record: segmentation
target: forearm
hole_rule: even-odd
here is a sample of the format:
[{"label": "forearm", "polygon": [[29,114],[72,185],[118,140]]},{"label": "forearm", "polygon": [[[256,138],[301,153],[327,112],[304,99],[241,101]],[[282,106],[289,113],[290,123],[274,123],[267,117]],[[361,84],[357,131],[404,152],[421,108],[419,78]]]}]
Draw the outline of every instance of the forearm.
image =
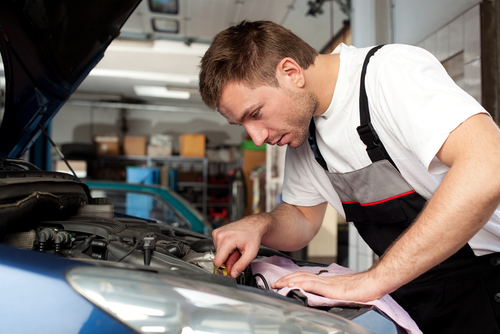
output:
[{"label": "forearm", "polygon": [[416,221],[384,255],[379,263],[367,273],[379,282],[379,286],[385,293],[390,292],[405,284],[446,259],[457,251],[464,245],[484,226],[500,203],[500,177],[498,173],[500,166],[500,158],[498,154],[499,137],[496,128],[490,128],[493,134],[486,142],[480,138],[473,139],[477,146],[474,150],[468,150],[458,158],[448,159],[445,153],[439,157],[451,167],[446,177]]},{"label": "forearm", "polygon": [[298,208],[287,204],[282,204],[270,213],[264,213],[248,216],[238,221],[225,225],[218,229],[214,230],[212,234],[216,251],[216,255],[213,262],[215,266],[223,265],[231,254],[237,249],[241,254],[241,258],[234,265],[231,275],[235,277],[254,259],[257,254],[261,244],[277,249],[286,251],[299,249],[306,245],[319,229],[326,207],[326,202],[314,207],[302,207]]},{"label": "forearm", "polygon": [[[470,180],[461,179],[450,172],[441,186],[412,227],[386,252],[379,263],[371,271],[374,279],[378,281],[381,288],[385,290],[382,294],[388,293],[407,283],[443,261],[456,252],[471,239],[488,220],[499,203],[498,196],[498,191],[494,189],[495,196],[486,198],[487,185]],[[456,182],[463,182],[458,186]],[[486,184],[491,183],[490,179]]]},{"label": "forearm", "polygon": [[500,203],[500,130],[486,115],[476,115],[468,119],[452,132],[437,154],[438,159],[450,168],[445,178],[421,214],[408,230],[390,247],[375,266],[362,273],[328,277],[323,277],[300,272],[286,276],[272,284],[272,288],[297,287],[331,298],[365,302],[380,298],[404,285],[446,259],[462,247],[484,226]]},{"label": "forearm", "polygon": [[267,225],[265,231],[262,237],[262,244],[272,248],[284,251],[293,251],[298,250],[306,246],[315,235],[321,225],[323,216],[326,209],[326,202],[313,207],[307,208],[299,208],[282,202],[276,209],[269,213],[263,214],[268,216],[266,217]]},{"label": "forearm", "polygon": [[500,185],[492,164],[487,170],[480,170],[485,175],[473,180],[461,177],[462,172],[471,166],[456,166],[447,176],[416,222],[402,235],[382,257],[378,264],[363,273],[331,277],[324,277],[299,272],[285,277],[272,284],[272,288],[295,287],[300,287],[307,291],[316,293],[330,298],[366,302],[380,298],[414,279],[450,256],[467,243],[474,234],[484,225],[500,202]]}]

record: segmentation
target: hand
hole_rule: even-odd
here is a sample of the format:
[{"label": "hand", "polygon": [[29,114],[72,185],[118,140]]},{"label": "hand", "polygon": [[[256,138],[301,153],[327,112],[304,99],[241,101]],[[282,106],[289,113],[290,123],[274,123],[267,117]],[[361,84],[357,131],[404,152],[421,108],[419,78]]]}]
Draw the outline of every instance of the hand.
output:
[{"label": "hand", "polygon": [[276,289],[281,289],[286,287],[293,288],[302,288],[304,291],[314,293],[332,299],[360,302],[367,302],[381,298],[389,292],[384,292],[376,289],[377,284],[371,279],[370,272],[348,274],[344,275],[328,276],[323,276],[299,271],[288,275],[281,278],[277,281],[271,284],[271,288]]},{"label": "hand", "polygon": [[235,278],[243,271],[258,254],[259,249],[263,232],[261,230],[259,222],[261,216],[248,216],[243,219],[215,229],[212,233],[216,254],[213,262],[214,266],[221,266],[225,264],[231,254],[237,250],[241,253],[241,257],[233,264],[231,271],[227,274]]}]

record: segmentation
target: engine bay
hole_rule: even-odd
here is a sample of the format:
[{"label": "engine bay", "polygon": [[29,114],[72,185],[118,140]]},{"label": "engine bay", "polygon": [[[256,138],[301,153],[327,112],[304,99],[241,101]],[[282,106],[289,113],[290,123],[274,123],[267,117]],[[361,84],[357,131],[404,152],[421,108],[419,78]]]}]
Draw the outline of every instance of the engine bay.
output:
[{"label": "engine bay", "polygon": [[[125,264],[139,268],[147,268],[160,270],[175,267],[180,269],[184,276],[195,275],[203,275],[203,281],[228,284],[217,276],[224,275],[222,270],[217,270],[212,263],[215,253],[215,249],[211,238],[194,232],[127,217],[104,218],[90,216],[87,212],[85,216],[79,214],[60,220],[40,220],[28,229],[20,231],[12,231],[4,235],[0,240],[1,242],[18,248],[47,253],[55,256],[86,261],[100,261]],[[236,284],[255,287],[261,289],[268,289],[267,284],[255,279],[248,268],[236,278]],[[262,247],[258,256],[286,255],[271,249]]]},{"label": "engine bay", "polygon": [[[184,276],[195,275],[203,275],[203,281],[220,282],[224,271],[215,269],[212,263],[215,255],[215,250],[212,239],[205,235],[160,223],[116,213],[110,198],[92,198],[87,186],[75,177],[68,174],[26,169],[25,162],[9,160],[0,160],[4,168],[0,168],[0,217],[0,243],[23,249],[46,253],[70,259],[106,263],[119,263],[143,269],[147,267],[151,270],[170,268],[178,268]],[[259,287],[248,268],[236,278],[236,284]],[[269,248],[261,247],[258,256],[287,255]],[[234,280],[227,277],[224,284],[230,281],[235,284]]]}]

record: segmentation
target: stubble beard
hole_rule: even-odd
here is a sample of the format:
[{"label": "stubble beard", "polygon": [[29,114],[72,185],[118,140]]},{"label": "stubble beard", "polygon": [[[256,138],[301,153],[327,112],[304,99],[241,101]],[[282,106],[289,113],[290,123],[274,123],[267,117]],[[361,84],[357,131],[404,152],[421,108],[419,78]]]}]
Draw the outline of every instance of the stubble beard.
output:
[{"label": "stubble beard", "polygon": [[288,145],[289,147],[294,148],[300,147],[302,145],[309,135],[309,124],[317,108],[319,103],[316,95],[311,92],[298,93],[286,90],[286,94],[290,96],[294,103],[294,109],[290,111],[290,113],[287,122],[295,132],[294,138]]}]

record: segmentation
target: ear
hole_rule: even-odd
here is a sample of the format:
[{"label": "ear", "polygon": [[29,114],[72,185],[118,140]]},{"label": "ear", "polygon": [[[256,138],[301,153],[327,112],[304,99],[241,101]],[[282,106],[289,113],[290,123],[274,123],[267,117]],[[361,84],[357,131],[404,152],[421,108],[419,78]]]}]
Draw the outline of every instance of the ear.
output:
[{"label": "ear", "polygon": [[291,58],[288,57],[281,60],[278,65],[276,74],[279,81],[283,84],[282,80],[288,81],[290,83],[294,84],[296,87],[301,88],[305,85],[305,79],[303,70],[297,62]]}]

